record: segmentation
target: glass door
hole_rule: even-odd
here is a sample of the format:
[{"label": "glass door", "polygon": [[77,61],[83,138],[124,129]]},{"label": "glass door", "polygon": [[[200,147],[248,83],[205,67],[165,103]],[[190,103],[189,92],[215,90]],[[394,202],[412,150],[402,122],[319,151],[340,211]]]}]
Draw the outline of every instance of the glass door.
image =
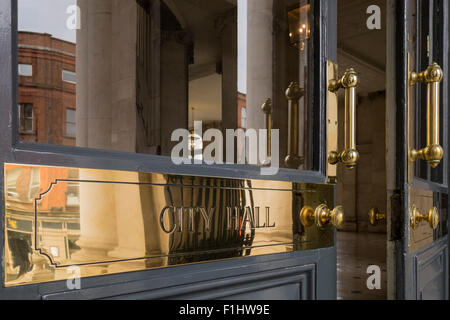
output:
[{"label": "glass door", "polygon": [[[4,259],[2,296],[14,293],[46,298],[59,297],[58,291],[72,296],[107,297],[133,293],[134,281],[139,281],[140,290],[146,297],[177,296],[208,297],[254,297],[300,299],[336,299],[336,264],[335,229],[343,223],[344,209],[335,201],[336,166],[354,167],[359,159],[353,133],[357,77],[354,70],[338,70],[336,62],[336,6],[333,2],[293,0],[242,0],[238,1],[146,0],[113,1],[109,0],[16,0],[0,5],[8,19],[1,22],[8,35],[1,39],[7,72],[1,77],[2,85],[11,90],[0,99],[4,107],[1,125],[6,134],[2,144],[3,181]],[[219,281],[228,270],[231,283],[233,267],[249,264],[231,293],[199,290],[205,281]],[[343,91],[347,97],[345,108],[350,127],[345,131],[346,143],[342,151],[337,148],[337,93]],[[156,276],[170,278],[171,285],[192,289],[182,292],[148,280]],[[257,289],[247,292],[244,288],[256,270],[262,274]],[[280,272],[272,287],[263,285],[272,272]],[[119,282],[129,283],[117,291],[111,290]],[[26,285],[38,288],[39,295],[25,289]],[[90,291],[93,286],[102,287],[97,296]],[[193,281],[189,282],[182,275],[191,272]]]}]

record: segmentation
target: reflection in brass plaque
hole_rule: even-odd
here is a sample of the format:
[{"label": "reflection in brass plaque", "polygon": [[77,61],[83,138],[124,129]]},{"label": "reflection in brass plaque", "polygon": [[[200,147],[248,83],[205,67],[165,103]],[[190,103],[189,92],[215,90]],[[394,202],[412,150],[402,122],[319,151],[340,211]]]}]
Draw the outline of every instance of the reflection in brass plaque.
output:
[{"label": "reflection in brass plaque", "polygon": [[298,184],[272,181],[214,178],[132,172],[5,164],[5,287],[67,279],[72,277],[75,269],[84,277],[157,268],[209,261],[279,253],[334,246],[334,228],[318,229],[314,227],[304,229],[299,220],[299,212],[304,205],[315,207],[323,203],[333,205],[334,197],[333,186]]}]

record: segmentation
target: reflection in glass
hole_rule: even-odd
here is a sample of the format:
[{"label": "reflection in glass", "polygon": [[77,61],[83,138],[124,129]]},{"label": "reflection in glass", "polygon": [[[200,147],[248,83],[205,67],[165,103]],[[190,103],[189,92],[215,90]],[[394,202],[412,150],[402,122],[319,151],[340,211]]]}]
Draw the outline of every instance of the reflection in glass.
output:
[{"label": "reflection in glass", "polygon": [[[223,132],[227,129],[265,129],[264,115],[260,106],[271,97],[274,101],[273,129],[280,129],[280,165],[286,156],[288,114],[285,92],[291,82],[298,82],[301,88],[308,89],[310,20],[309,2],[294,0],[240,0],[236,2],[224,0],[197,1],[185,0],[135,0],[123,1],[101,0],[18,0],[19,15],[18,20],[19,99],[21,139],[25,141],[170,156],[173,148],[180,141],[170,141],[174,130],[182,128],[192,133],[195,121],[202,121],[203,131],[213,128]],[[299,127],[299,145],[302,155],[308,158],[309,123],[308,99],[307,95],[300,100]],[[245,135],[236,135],[235,154],[245,158]],[[281,30],[273,30],[274,21],[278,22]],[[34,112],[30,115],[30,105]]]}]

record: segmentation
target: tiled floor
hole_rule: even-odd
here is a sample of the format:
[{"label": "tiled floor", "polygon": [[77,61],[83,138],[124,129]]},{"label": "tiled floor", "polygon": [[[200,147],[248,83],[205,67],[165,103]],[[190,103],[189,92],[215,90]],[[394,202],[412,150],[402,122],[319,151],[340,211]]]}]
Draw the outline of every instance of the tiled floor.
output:
[{"label": "tiled floor", "polygon": [[[338,232],[338,281],[337,285],[338,289],[338,299],[345,300],[385,300],[387,296],[386,263],[386,234],[380,234],[360,233],[346,232]],[[367,274],[367,268],[371,265],[378,265],[381,269],[381,290],[368,290],[366,281],[371,274]]]}]

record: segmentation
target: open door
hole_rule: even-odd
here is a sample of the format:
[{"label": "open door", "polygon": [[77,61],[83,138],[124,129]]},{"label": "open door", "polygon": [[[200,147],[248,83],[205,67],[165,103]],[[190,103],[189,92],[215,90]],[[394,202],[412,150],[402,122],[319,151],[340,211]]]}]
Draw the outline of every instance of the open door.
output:
[{"label": "open door", "polygon": [[[12,0],[0,2],[0,131],[0,171],[2,283],[0,287],[0,298],[60,299],[65,298],[98,299],[336,299],[336,228],[342,224],[345,210],[335,201],[337,166],[355,168],[359,158],[355,140],[357,70],[337,68],[336,1],[278,0],[217,0],[201,1],[179,0],[98,0],[38,1]],[[344,92],[346,127],[344,148],[337,148],[337,93]]]},{"label": "open door", "polygon": [[387,100],[388,168],[388,189],[390,193],[388,228],[388,269],[389,299],[448,299],[449,276],[448,259],[448,169],[449,165],[448,142],[448,89],[449,53],[448,49],[449,15],[449,5],[447,1],[431,1],[409,0],[407,1],[388,1],[388,6],[392,9],[388,15],[388,56],[387,79],[388,96]]}]

